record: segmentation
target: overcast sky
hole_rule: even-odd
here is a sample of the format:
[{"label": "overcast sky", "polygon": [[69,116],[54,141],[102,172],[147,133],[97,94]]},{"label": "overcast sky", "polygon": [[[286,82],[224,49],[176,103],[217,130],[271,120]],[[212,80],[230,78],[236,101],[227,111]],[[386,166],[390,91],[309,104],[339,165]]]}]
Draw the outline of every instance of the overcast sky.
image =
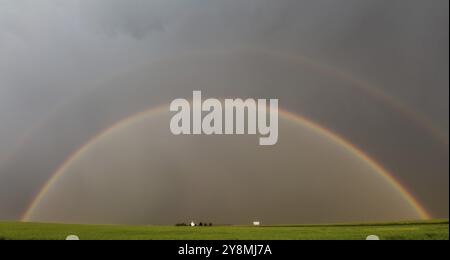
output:
[{"label": "overcast sky", "polygon": [[[449,48],[449,2],[445,0],[277,0],[93,0],[89,1],[71,0],[0,0],[0,218],[18,218],[45,181],[69,155],[98,132],[130,114],[189,94],[198,86],[209,95],[280,97],[280,105],[296,112],[304,114],[356,144],[401,179],[436,217],[448,217]],[[343,74],[365,82],[388,99],[359,90]],[[314,65],[297,62],[300,57],[306,57]]]}]

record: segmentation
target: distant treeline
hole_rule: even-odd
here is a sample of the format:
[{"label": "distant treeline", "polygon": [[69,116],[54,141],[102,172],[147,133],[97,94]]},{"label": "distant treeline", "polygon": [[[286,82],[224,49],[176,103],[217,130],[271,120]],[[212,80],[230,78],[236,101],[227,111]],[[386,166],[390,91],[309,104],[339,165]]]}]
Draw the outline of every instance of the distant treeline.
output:
[{"label": "distant treeline", "polygon": [[[199,224],[195,224],[195,226],[206,227],[212,227],[213,225],[213,223],[206,223],[200,222]],[[181,227],[186,227],[191,226],[190,224],[184,223],[178,223],[174,226]]]}]

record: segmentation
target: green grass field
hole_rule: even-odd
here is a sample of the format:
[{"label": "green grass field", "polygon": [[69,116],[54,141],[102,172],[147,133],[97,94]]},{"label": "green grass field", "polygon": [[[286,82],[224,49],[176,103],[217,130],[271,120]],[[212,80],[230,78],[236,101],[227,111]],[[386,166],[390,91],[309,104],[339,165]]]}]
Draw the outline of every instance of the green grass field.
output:
[{"label": "green grass field", "polygon": [[377,235],[383,240],[449,240],[449,227],[448,220],[434,220],[432,221],[387,223],[359,224],[321,225],[264,226],[260,227],[240,226],[196,227],[154,226],[131,226],[109,225],[80,225],[4,222],[0,222],[0,240],[63,240],[69,235],[75,234],[82,240],[363,240],[369,235]]}]

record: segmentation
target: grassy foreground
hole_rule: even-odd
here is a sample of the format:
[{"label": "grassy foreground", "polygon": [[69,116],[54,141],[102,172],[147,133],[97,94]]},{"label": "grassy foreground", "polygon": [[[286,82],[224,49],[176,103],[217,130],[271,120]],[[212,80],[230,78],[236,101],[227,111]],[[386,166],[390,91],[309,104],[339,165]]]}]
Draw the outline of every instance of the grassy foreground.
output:
[{"label": "grassy foreground", "polygon": [[36,223],[4,222],[0,222],[0,240],[63,240],[69,235],[73,234],[79,236],[81,240],[363,240],[369,235],[377,235],[383,240],[449,240],[449,229],[448,220],[435,220],[431,221],[363,224],[329,225],[302,225],[280,226],[266,226],[260,227],[238,226],[196,227],[148,226],[93,225],[46,224]]}]

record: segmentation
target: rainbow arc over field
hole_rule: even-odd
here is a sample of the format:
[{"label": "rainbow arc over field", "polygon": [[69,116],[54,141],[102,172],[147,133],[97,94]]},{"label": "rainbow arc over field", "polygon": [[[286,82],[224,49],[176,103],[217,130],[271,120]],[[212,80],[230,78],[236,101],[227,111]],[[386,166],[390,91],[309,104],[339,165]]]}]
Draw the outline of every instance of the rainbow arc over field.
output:
[{"label": "rainbow arc over field", "polygon": [[[427,117],[423,114],[412,109],[406,104],[366,81],[360,79],[345,71],[340,70],[305,56],[288,52],[250,47],[244,48],[239,48],[239,51],[244,51],[267,55],[294,64],[302,64],[322,73],[322,74],[332,76],[339,80],[349,83],[353,88],[366,94],[373,99],[381,102],[385,105],[403,116],[427,131],[429,134],[443,145],[447,147],[449,142],[448,133],[438,127]],[[45,119],[38,122],[26,132],[14,147],[13,151],[4,158],[0,160],[0,165],[3,165],[16,156],[20,148],[24,147],[27,141],[31,140],[34,133],[49,123],[50,119],[54,116],[70,102],[63,104],[48,115]],[[174,57],[162,59],[155,63],[167,63],[176,60],[199,56],[207,56],[216,53],[228,54],[236,52],[236,50],[227,51],[207,50],[203,50],[199,53],[191,52],[178,54]],[[101,85],[100,82],[105,83],[109,80],[99,81],[96,85]]]},{"label": "rainbow arc over field", "polygon": [[268,55],[273,56],[293,64],[304,64],[315,70],[319,71],[325,75],[330,75],[345,82],[350,83],[350,86],[366,94],[373,99],[381,102],[385,105],[417,125],[425,129],[432,136],[442,144],[448,146],[449,142],[448,133],[437,126],[435,124],[432,120],[422,113],[415,110],[399,99],[386,93],[386,92],[368,82],[360,79],[345,71],[339,70],[305,56],[298,55],[276,51],[270,51],[263,49],[259,49],[255,50]]},{"label": "rainbow arc over field", "polygon": [[[244,51],[267,55],[293,64],[302,64],[325,75],[332,76],[339,80],[349,83],[350,86],[376,100],[381,102],[388,107],[397,113],[401,114],[430,133],[434,138],[444,145],[448,146],[449,140],[448,133],[438,127],[427,117],[421,113],[412,109],[406,104],[400,100],[388,94],[376,86],[356,77],[349,73],[335,68],[305,56],[293,53],[249,47],[250,48],[243,48],[239,51]],[[153,64],[164,63],[168,63],[174,61],[191,57],[207,56],[216,53],[229,54],[237,51],[225,51],[223,52],[214,50],[206,51],[204,50],[198,53],[191,52],[183,54],[179,54],[172,58],[161,59]],[[44,120],[40,121],[33,126],[16,145],[16,149],[20,148],[26,141],[32,137],[33,133],[44,126],[50,119],[55,114],[66,105],[71,102],[66,102],[56,109]],[[94,85],[101,85],[101,83],[105,83],[113,78],[99,81]],[[14,152],[9,156],[13,157]]]},{"label": "rainbow arc over field", "polygon": [[[390,185],[401,194],[404,199],[415,211],[418,217],[425,219],[430,219],[431,215],[412,193],[393,175],[380,164],[373,159],[366,153],[355,145],[350,142],[339,135],[307,118],[299,114],[294,113],[280,108],[280,117],[284,119],[312,130],[319,134],[324,138],[331,140],[337,145],[343,148],[349,153],[365,163],[385,180]],[[164,105],[143,111],[128,117],[120,121],[96,135],[67,158],[51,176],[29,205],[22,217],[22,221],[31,221],[33,212],[39,205],[48,192],[65,173],[68,168],[85,154],[91,147],[95,146],[97,142],[115,130],[133,125],[141,119],[151,116],[155,116],[169,111],[169,104]]]}]

